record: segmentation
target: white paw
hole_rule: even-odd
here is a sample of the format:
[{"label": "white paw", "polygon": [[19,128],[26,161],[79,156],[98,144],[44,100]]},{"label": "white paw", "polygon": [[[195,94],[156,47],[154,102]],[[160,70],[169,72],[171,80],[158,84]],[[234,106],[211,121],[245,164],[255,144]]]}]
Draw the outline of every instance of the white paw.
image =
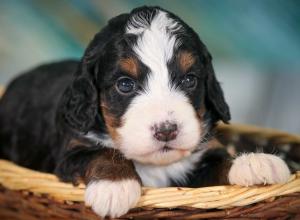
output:
[{"label": "white paw", "polygon": [[269,154],[259,153],[252,153],[248,154],[244,154],[238,157],[233,161],[233,165],[230,169],[228,177],[229,179],[229,183],[244,186],[248,186],[262,184],[270,184],[283,183],[287,182],[290,176],[290,171],[286,164],[282,159],[277,156]]},{"label": "white paw", "polygon": [[102,217],[109,216],[113,218],[118,217],[128,212],[130,208],[133,208],[138,202],[141,195],[141,186],[139,182],[135,180],[131,179],[126,180],[114,181],[105,180],[93,181],[89,183],[86,189],[85,196],[85,201],[86,205],[92,206],[93,211]]}]

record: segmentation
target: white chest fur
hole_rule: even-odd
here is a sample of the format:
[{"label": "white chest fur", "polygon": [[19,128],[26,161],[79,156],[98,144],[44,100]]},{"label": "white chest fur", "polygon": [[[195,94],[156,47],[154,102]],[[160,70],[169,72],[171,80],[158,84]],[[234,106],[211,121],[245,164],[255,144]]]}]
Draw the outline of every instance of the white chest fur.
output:
[{"label": "white chest fur", "polygon": [[170,186],[172,180],[173,181],[179,183],[184,183],[188,174],[194,170],[196,164],[205,151],[206,150],[204,150],[197,152],[186,158],[182,160],[167,166],[163,166],[147,165],[136,162],[134,162],[135,167],[137,172],[141,178],[144,186],[155,187],[165,187]]}]

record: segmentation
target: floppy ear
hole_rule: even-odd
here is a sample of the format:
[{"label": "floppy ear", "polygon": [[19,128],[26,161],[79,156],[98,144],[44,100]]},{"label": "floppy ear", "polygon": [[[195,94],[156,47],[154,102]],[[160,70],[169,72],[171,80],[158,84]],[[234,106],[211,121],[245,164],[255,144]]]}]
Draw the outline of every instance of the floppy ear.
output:
[{"label": "floppy ear", "polygon": [[228,123],[231,118],[229,107],[226,102],[224,96],[222,89],[219,83],[216,78],[213,68],[212,63],[212,58],[206,47],[202,42],[196,32],[191,29],[189,29],[193,34],[193,38],[194,38],[193,42],[196,43],[195,47],[198,52],[199,56],[202,60],[204,65],[205,79],[204,84],[205,82],[205,98],[206,116],[213,124],[221,120],[225,123]]},{"label": "floppy ear", "polygon": [[95,124],[97,114],[99,114],[101,119],[101,113],[99,110],[99,100],[100,88],[95,86],[99,73],[99,66],[102,61],[101,60],[105,53],[105,46],[112,40],[114,36],[123,31],[120,27],[124,27],[125,23],[127,20],[128,14],[122,14],[110,20],[107,26],[103,27],[101,31],[96,35],[87,48],[76,73],[75,73],[73,82],[68,86],[63,95],[60,103],[59,112],[59,120],[61,120],[69,127],[78,131],[86,132]]},{"label": "floppy ear", "polygon": [[89,72],[88,64],[84,58],[79,66],[78,72],[73,81],[68,87],[65,91],[62,97],[60,105],[61,107],[60,109],[61,117],[66,124],[73,129],[83,132],[87,132],[94,124],[98,109],[97,102],[98,104],[98,93],[93,81],[92,73]]},{"label": "floppy ear", "polygon": [[228,123],[231,118],[230,113],[230,111],[228,105],[225,100],[223,92],[220,85],[215,76],[215,74],[211,63],[210,60],[207,64],[207,71],[208,75],[207,75],[205,83],[206,93],[206,103],[207,109],[211,111],[211,116],[215,122],[221,120],[225,123]]}]

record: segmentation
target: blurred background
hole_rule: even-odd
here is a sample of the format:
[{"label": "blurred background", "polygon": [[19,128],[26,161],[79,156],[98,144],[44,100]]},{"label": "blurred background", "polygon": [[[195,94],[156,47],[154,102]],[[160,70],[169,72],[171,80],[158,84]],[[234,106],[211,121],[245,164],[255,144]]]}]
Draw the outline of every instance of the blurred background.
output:
[{"label": "blurred background", "polygon": [[135,7],[143,5],[157,5],[173,12],[178,15],[198,32],[212,54],[214,58],[215,71],[224,89],[226,98],[231,108],[233,122],[237,122],[275,128],[300,134],[300,1],[296,0],[163,0],[42,0],[0,0],[0,85],[5,85],[14,77],[21,72],[39,64],[67,58],[80,58],[86,46],[96,32],[100,30],[110,18],[119,14],[128,12]]}]

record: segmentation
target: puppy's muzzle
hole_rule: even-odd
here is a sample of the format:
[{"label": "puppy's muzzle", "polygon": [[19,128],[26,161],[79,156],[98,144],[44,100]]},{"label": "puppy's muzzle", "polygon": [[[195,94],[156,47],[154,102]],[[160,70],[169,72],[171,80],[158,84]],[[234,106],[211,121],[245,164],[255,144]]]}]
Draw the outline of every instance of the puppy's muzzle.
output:
[{"label": "puppy's muzzle", "polygon": [[178,127],[176,123],[172,123],[167,121],[160,124],[158,125],[160,126],[154,126],[154,136],[157,140],[163,142],[167,142],[176,139],[178,132]]}]

